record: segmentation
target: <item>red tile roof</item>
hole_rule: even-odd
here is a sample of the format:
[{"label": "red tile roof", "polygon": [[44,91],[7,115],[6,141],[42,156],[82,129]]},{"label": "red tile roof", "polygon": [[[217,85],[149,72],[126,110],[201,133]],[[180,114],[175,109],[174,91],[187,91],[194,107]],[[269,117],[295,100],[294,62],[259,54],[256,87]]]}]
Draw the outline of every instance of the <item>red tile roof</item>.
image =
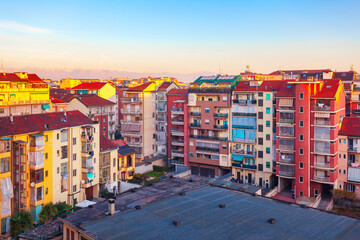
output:
[{"label": "red tile roof", "polygon": [[149,83],[142,84],[128,89],[127,91],[136,91],[140,92],[145,90],[146,88],[152,84],[155,84],[152,82],[147,82]]},{"label": "red tile roof", "polygon": [[117,145],[110,140],[106,137],[102,135],[100,135],[100,152],[101,152],[117,149]]},{"label": "red tile roof", "polygon": [[356,117],[345,117],[343,120],[340,131],[339,130],[339,135],[351,136],[356,137],[360,137],[360,118]]},{"label": "red tile roof", "polygon": [[348,81],[352,81],[356,79],[355,78],[356,72],[354,71],[350,71],[346,72],[334,72],[334,74],[333,78],[338,78],[342,80]]},{"label": "red tile roof", "polygon": [[336,94],[340,85],[340,80],[338,79],[329,79],[327,80],[323,80],[324,84],[323,84],[321,89],[320,90],[316,92],[316,94],[311,97],[318,98],[335,98],[336,96]]},{"label": "red tile roof", "polygon": [[74,98],[78,99],[81,102],[86,106],[88,107],[101,106],[115,105],[115,103],[111,101],[104,99],[94,94],[84,94],[82,95],[76,95]]},{"label": "red tile roof", "polygon": [[77,109],[76,111],[58,112],[17,116],[13,116],[13,122],[11,122],[10,117],[0,117],[0,137],[28,133],[39,132],[78,126],[93,124],[94,122],[79,111]]},{"label": "red tile roof", "polygon": [[52,103],[64,103],[64,101],[57,98],[53,97],[50,96],[50,99]]},{"label": "red tile roof", "polygon": [[276,75],[287,74],[291,74],[296,75],[306,73],[315,73],[326,72],[330,72],[333,70],[329,69],[316,69],[314,70],[281,70],[275,71],[269,74],[270,75]]},{"label": "red tile roof", "polygon": [[166,94],[169,95],[184,95],[188,94],[188,89],[174,89],[176,88],[172,89]]},{"label": "red tile roof", "polygon": [[263,81],[260,86],[254,84],[254,86],[250,86],[250,82],[256,82],[254,81],[240,81],[234,89],[233,91],[278,91],[283,84],[286,84],[286,82],[284,81],[268,80],[270,81]]},{"label": "red tile roof", "polygon": [[82,83],[72,88],[72,89],[77,90],[98,90],[102,88],[105,84],[108,84],[105,82],[94,82],[88,83],[84,82],[86,83]]},{"label": "red tile roof", "polygon": [[117,145],[118,149],[118,157],[120,157],[136,153],[134,149],[133,149],[122,140],[120,139],[118,140],[113,140],[113,143]]},{"label": "red tile roof", "polygon": [[166,90],[171,84],[171,82],[164,81],[159,87],[158,90]]},{"label": "red tile roof", "polygon": [[291,98],[295,97],[294,89],[294,85],[292,84],[288,84],[287,82],[281,86],[276,95],[276,97],[287,97]]},{"label": "red tile roof", "polygon": [[112,142],[117,145],[119,146],[123,146],[127,144],[121,139],[116,139],[118,140],[113,140]]},{"label": "red tile roof", "polygon": [[19,77],[14,73],[0,73],[0,81],[4,81],[17,82],[29,82],[25,79],[22,79]]},{"label": "red tile roof", "polygon": [[42,82],[40,83],[44,82],[35,74],[27,74],[28,78],[29,81],[32,82]]}]

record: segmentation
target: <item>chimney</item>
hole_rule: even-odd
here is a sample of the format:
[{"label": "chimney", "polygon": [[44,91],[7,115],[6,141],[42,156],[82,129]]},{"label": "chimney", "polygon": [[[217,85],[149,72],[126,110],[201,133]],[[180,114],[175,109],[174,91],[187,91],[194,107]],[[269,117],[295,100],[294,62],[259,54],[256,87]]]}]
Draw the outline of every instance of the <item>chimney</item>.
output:
[{"label": "chimney", "polygon": [[115,213],[115,200],[113,199],[109,199],[108,202],[108,211],[109,215],[114,215]]},{"label": "chimney", "polygon": [[11,113],[10,116],[10,120],[12,124],[14,121],[13,115]]}]

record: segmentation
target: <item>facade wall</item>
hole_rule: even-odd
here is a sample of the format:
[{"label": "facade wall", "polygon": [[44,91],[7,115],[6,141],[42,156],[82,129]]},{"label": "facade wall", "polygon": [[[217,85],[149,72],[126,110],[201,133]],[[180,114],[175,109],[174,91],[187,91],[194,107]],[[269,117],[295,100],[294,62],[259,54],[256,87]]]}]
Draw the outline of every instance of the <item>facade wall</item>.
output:
[{"label": "facade wall", "polygon": [[156,135],[156,127],[155,108],[156,106],[155,101],[156,95],[150,91],[144,91],[143,94],[143,127],[142,131],[143,135],[143,153],[144,157],[152,156],[155,155]]}]

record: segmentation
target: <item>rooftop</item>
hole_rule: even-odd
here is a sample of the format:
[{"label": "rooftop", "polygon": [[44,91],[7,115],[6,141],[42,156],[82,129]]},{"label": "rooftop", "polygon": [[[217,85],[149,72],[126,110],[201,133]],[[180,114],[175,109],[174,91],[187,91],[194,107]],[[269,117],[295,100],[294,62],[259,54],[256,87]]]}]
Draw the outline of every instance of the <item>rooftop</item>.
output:
[{"label": "rooftop", "polygon": [[133,149],[122,140],[120,139],[116,140],[111,141],[117,146],[118,150],[118,156],[120,157],[135,153],[135,150]]},{"label": "rooftop", "polygon": [[77,90],[98,90],[102,88],[105,84],[108,84],[105,82],[84,82],[86,83],[82,83],[72,88],[72,89]]},{"label": "rooftop", "polygon": [[6,136],[37,132],[47,131],[64,128],[92,124],[95,123],[79,111],[77,109],[76,111],[58,112],[47,113],[17,116],[13,116],[13,121],[11,121],[10,117],[0,117],[0,137]]},{"label": "rooftop", "polygon": [[100,152],[101,152],[117,149],[117,145],[115,144],[105,136],[101,135],[100,136]]},{"label": "rooftop", "polygon": [[327,80],[323,80],[323,84],[321,89],[320,90],[316,92],[316,94],[311,97],[318,98],[335,98],[336,96],[336,94],[340,85],[340,80],[338,79],[329,79]]},{"label": "rooftop", "polygon": [[[137,196],[141,200],[130,203],[128,199],[132,194],[125,195],[116,199],[116,210],[123,210],[117,215],[106,217],[102,216],[98,221],[91,220],[92,215],[88,215],[90,221],[82,223],[81,228],[87,233],[99,239],[209,239],[308,239],[316,238],[321,239],[356,239],[360,233],[360,221],[355,219],[313,209],[302,208],[298,205],[285,203],[276,200],[260,197],[255,197],[249,194],[217,187],[200,187],[185,189],[186,196],[174,195],[175,191],[168,185],[161,189],[164,193],[170,190],[172,194],[167,193],[160,197],[154,196],[151,201],[144,200],[143,195]],[[96,204],[94,209],[86,209],[76,212],[65,220],[70,222],[82,211],[97,211]],[[177,179],[169,179],[158,183],[175,181],[182,185],[185,180]],[[147,188],[148,193],[155,191],[155,195],[159,190],[158,186]],[[143,205],[142,210],[135,210],[134,205]],[[267,221],[272,217],[276,221],[273,225]],[[172,225],[174,220],[181,222],[179,226]],[[187,187],[198,183],[185,182]],[[218,204],[225,204],[225,208],[220,208]],[[133,194],[140,194],[143,188]],[[127,204],[129,210],[123,208]]]},{"label": "rooftop", "polygon": [[312,69],[314,70],[306,69],[308,70],[304,69],[306,70],[281,70],[275,71],[269,74],[270,75],[288,74],[294,75],[298,75],[306,73],[315,73],[330,72],[333,70],[329,69]]},{"label": "rooftop", "polygon": [[169,95],[187,95],[188,93],[188,89],[174,89],[176,88],[172,89],[166,94]]},{"label": "rooftop", "polygon": [[98,95],[92,94],[84,94],[82,95],[78,95],[74,97],[84,104],[85,106],[90,107],[102,106],[115,105],[115,103],[113,102],[100,97]]},{"label": "rooftop", "polygon": [[345,117],[343,120],[340,131],[339,130],[339,135],[351,136],[356,137],[360,137],[360,118],[356,117]]},{"label": "rooftop", "polygon": [[127,91],[136,91],[141,92],[145,90],[146,88],[152,84],[155,84],[152,82],[147,82],[149,83],[145,83],[134,87],[128,89]]},{"label": "rooftop", "polygon": [[165,81],[162,83],[161,84],[158,88],[158,90],[165,90],[173,83],[171,82]]}]

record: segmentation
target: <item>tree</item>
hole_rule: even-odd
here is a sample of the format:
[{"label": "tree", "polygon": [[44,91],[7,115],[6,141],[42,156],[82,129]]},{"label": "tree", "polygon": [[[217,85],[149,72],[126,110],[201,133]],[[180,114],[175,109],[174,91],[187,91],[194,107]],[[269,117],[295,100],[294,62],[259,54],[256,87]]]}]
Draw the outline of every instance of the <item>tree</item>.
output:
[{"label": "tree", "polygon": [[117,140],[122,138],[121,133],[119,130],[116,130],[115,133],[115,139]]},{"label": "tree", "polygon": [[30,212],[23,210],[20,211],[15,213],[11,216],[10,221],[10,227],[11,235],[16,236],[23,232],[27,231],[32,225],[32,218]]},{"label": "tree", "polygon": [[55,204],[54,205],[57,209],[58,213],[57,211],[58,214],[66,210],[68,210],[72,208],[72,206],[63,202],[58,202]]},{"label": "tree", "polygon": [[42,209],[39,215],[40,220],[43,221],[47,221],[51,219],[57,215],[58,211],[57,207],[52,203],[47,203]]}]

